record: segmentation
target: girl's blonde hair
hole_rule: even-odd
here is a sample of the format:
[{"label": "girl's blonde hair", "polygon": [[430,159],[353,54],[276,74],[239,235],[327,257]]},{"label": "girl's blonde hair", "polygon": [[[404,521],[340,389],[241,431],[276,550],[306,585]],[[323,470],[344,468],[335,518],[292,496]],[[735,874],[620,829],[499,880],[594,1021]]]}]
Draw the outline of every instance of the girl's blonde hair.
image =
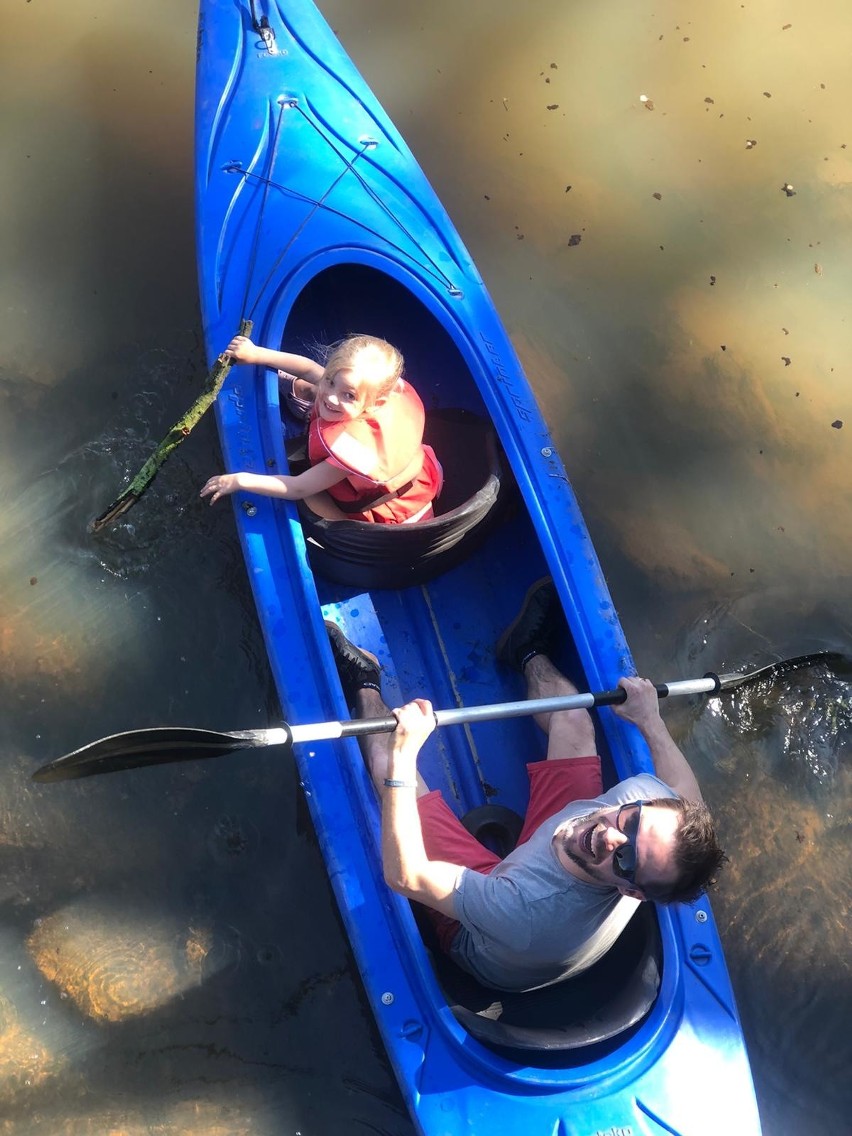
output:
[{"label": "girl's blonde hair", "polygon": [[403,356],[395,347],[383,339],[363,334],[349,336],[330,347],[325,366],[325,373],[332,376],[341,370],[348,368],[357,369],[371,388],[373,398],[378,399],[389,393],[401,378],[404,364]]}]

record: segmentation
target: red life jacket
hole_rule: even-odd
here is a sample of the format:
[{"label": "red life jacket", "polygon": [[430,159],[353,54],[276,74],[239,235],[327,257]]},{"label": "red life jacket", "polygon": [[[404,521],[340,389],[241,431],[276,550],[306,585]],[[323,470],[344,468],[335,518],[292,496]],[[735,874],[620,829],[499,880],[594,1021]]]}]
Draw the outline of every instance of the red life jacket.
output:
[{"label": "red life jacket", "polygon": [[401,380],[381,405],[372,407],[358,418],[329,422],[321,419],[315,409],[310,422],[308,440],[308,456],[312,466],[326,460],[348,474],[346,478],[328,489],[328,493],[349,519],[380,523],[403,523],[423,511],[439,493],[442,483],[442,471],[431,447],[422,445],[425,414],[422,402],[413,387]]}]

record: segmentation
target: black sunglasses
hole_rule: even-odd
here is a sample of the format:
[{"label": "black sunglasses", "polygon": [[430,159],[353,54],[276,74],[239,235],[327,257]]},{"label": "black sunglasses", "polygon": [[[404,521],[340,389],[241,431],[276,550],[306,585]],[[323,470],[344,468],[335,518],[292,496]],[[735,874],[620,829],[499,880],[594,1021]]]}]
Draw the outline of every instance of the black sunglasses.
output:
[{"label": "black sunglasses", "polygon": [[636,841],[640,824],[642,807],[650,802],[641,800],[622,805],[619,809],[616,819],[615,826],[623,835],[627,837],[628,843],[620,845],[614,852],[612,864],[614,873],[629,882],[634,884],[637,865],[637,854]]}]

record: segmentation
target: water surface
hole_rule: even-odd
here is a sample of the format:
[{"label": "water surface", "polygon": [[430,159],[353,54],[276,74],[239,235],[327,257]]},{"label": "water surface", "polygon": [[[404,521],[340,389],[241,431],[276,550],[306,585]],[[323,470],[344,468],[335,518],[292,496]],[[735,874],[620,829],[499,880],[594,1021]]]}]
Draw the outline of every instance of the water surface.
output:
[{"label": "water surface", "polygon": [[[115,10],[86,1],[10,5],[0,52],[3,116],[2,262],[0,691],[6,711],[0,731],[0,1115],[9,1136],[72,1133],[411,1133],[352,965],[291,765],[275,753],[58,786],[31,786],[27,774],[43,761],[111,731],[168,722],[240,729],[273,722],[278,712],[228,512],[199,505],[194,492],[220,460],[211,423],[203,423],[125,522],[96,540],[85,529],[194,396],[202,379],[192,233],[192,100],[196,10],[186,2]],[[617,5],[438,0],[427,8],[374,0],[327,0],[322,7],[424,166],[475,258],[522,358],[579,495],[640,670],[663,680],[850,644],[850,342],[852,30],[841,0],[680,5],[671,0]],[[671,706],[668,716],[719,816],[732,860],[714,903],[746,1032],[767,1134],[808,1136],[849,1126],[850,686],[817,670],[721,703]]]}]

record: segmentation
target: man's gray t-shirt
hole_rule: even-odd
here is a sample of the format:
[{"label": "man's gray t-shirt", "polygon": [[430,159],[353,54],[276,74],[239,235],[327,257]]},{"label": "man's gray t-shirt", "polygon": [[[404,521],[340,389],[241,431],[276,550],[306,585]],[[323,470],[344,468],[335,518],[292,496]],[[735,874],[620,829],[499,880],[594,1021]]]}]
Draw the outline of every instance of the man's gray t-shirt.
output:
[{"label": "man's gray t-shirt", "polygon": [[454,894],[455,914],[462,926],[452,942],[451,958],[485,985],[506,990],[529,990],[561,980],[588,968],[612,946],[640,902],[622,895],[616,888],[585,883],[567,871],[558,858],[551,839],[558,827],[567,820],[635,800],[676,796],[670,788],[652,774],[641,774],[624,780],[595,799],[573,801],[542,824],[528,841],[514,850],[487,876],[465,868],[460,874]]}]

